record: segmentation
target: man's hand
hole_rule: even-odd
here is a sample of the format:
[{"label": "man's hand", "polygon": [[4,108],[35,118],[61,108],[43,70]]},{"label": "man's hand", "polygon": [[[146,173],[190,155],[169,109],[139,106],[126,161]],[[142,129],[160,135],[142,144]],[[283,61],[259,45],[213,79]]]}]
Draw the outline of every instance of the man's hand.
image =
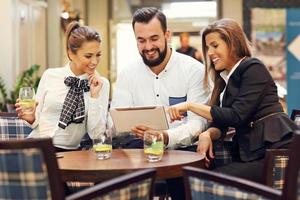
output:
[{"label": "man's hand", "polygon": [[[137,126],[132,128],[131,131],[138,137],[142,139],[144,138],[144,133],[149,130],[154,130],[151,128],[143,125],[139,125]],[[166,131],[162,131],[163,133],[164,140],[164,144],[167,145],[169,140],[168,133]]]}]

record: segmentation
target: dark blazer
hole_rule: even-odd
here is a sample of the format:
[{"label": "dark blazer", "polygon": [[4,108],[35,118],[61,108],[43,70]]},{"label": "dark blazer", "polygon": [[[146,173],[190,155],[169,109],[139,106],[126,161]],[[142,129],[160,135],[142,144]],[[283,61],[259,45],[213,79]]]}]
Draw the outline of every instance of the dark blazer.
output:
[{"label": "dark blazer", "polygon": [[[245,58],[239,65],[230,77],[222,101],[222,107],[216,106],[212,106],[211,113],[213,120],[213,126],[223,130],[222,134],[226,134],[226,127],[235,127],[236,131],[236,134],[233,140],[239,151],[240,159],[243,161],[248,161],[257,159],[263,157],[266,148],[276,148],[289,142],[293,131],[298,128],[295,125],[283,111],[277,93],[277,88],[270,74],[262,62],[254,58]],[[253,126],[250,125],[252,121]]]}]

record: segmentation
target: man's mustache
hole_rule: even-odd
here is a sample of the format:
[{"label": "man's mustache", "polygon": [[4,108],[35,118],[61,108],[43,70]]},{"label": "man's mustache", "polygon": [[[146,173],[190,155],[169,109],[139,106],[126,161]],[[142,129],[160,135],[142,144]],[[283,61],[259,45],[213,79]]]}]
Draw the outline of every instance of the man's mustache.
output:
[{"label": "man's mustache", "polygon": [[145,54],[152,51],[159,51],[159,49],[157,48],[153,48],[149,50],[143,50],[142,53]]}]

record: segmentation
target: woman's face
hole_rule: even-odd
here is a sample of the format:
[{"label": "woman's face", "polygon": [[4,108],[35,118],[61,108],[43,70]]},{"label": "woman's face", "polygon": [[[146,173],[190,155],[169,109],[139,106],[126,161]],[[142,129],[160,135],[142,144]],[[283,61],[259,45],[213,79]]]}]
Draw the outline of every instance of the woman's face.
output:
[{"label": "woman's face", "polygon": [[235,63],[234,59],[231,58],[229,54],[229,49],[227,45],[224,40],[221,39],[220,34],[216,32],[211,32],[213,33],[210,33],[205,36],[205,40],[207,48],[207,56],[208,54],[210,60],[213,64],[216,71],[221,71],[225,69],[225,70],[229,72],[234,65]]},{"label": "woman's face", "polygon": [[83,43],[81,47],[78,49],[76,53],[74,53],[69,50],[68,49],[69,56],[72,62],[71,64],[71,68],[72,72],[76,75],[80,75],[85,73],[89,74],[93,74],[100,60],[101,52],[100,48],[101,46],[99,42],[95,41],[88,41]]}]

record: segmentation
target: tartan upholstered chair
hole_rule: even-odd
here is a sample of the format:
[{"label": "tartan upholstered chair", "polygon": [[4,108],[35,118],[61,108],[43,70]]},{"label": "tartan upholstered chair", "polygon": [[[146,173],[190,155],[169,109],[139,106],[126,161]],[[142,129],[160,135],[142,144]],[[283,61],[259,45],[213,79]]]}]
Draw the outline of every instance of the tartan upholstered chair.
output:
[{"label": "tartan upholstered chair", "polygon": [[292,119],[300,128],[300,110],[298,109],[293,109],[291,115],[290,119],[291,117],[291,121]]},{"label": "tartan upholstered chair", "polygon": [[27,137],[30,133],[33,130],[25,124],[23,120],[18,118],[19,117],[11,116],[5,116],[1,115],[0,118],[0,140],[15,139],[23,139]]},{"label": "tartan upholstered chair", "polygon": [[282,194],[283,194],[283,200],[300,200],[300,132],[298,129],[294,134],[292,143],[290,147],[289,159],[287,167],[285,174],[285,181]]},{"label": "tartan upholstered chair", "polygon": [[47,139],[37,139],[15,140],[6,140],[0,141],[0,199],[40,199],[38,200],[47,199],[55,199],[60,200],[64,199],[64,188],[59,175],[58,166],[55,154],[55,150],[52,144],[52,140],[49,138]]},{"label": "tartan upholstered chair", "polygon": [[264,184],[276,189],[281,190],[283,189],[285,177],[285,173],[289,158],[289,150],[287,149],[268,149],[265,156],[264,163],[264,173],[263,171],[264,177]]},{"label": "tartan upholstered chair", "polygon": [[204,200],[208,199],[219,200],[231,200],[240,199],[255,200],[260,200],[264,199],[273,200],[280,200],[281,196],[281,192],[272,188],[250,181],[235,177],[229,176],[227,175],[193,167],[184,167],[183,170],[185,184],[186,196],[186,200]]},{"label": "tartan upholstered chair", "polygon": [[[25,122],[21,119],[17,117],[16,113],[0,113],[0,140],[22,139],[26,138],[30,133],[33,130],[28,126],[27,126]],[[66,182],[66,184],[70,193],[73,193],[92,186],[94,185],[94,183],[88,182]],[[89,140],[91,140],[86,135],[82,140],[81,145],[82,149],[84,149],[88,148],[91,143]]]},{"label": "tartan upholstered chair", "polygon": [[225,138],[213,142],[214,156],[214,165],[217,167],[232,163],[232,152],[233,144],[232,140],[235,134],[235,129],[231,127],[230,126],[226,134]]},{"label": "tartan upholstered chair", "polygon": [[284,185],[282,191],[277,190],[268,186],[267,186],[243,179],[206,170],[192,167],[184,167],[183,170],[187,199],[210,199],[219,200],[224,199],[228,200],[235,199],[260,199],[283,200],[299,200],[300,198],[300,131],[295,131],[292,143],[288,154],[289,158],[285,173]]},{"label": "tartan upholstered chair", "polygon": [[118,177],[113,179],[96,185],[92,187],[82,191],[76,193],[71,195],[66,199],[71,200],[79,200],[94,199],[98,198],[102,200],[121,200],[119,199],[126,200],[148,200],[152,199],[153,193],[153,185],[156,173],[155,169],[145,169]]}]

